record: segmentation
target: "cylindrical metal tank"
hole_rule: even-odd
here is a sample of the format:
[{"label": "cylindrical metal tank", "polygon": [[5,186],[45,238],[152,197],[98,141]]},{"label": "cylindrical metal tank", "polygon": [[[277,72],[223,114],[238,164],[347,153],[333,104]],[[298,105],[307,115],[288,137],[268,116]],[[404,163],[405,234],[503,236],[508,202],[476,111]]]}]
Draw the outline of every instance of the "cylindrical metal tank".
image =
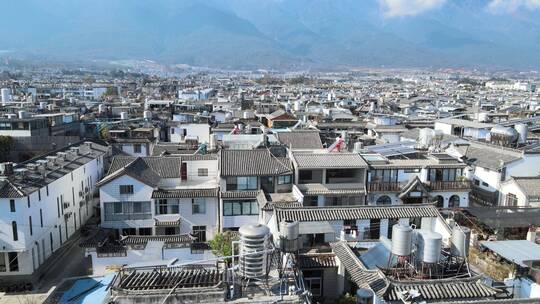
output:
[{"label": "cylindrical metal tank", "polygon": [[299,221],[282,221],[280,224],[280,249],[285,252],[295,252],[299,250]]},{"label": "cylindrical metal tank", "polygon": [[353,151],[356,153],[360,153],[362,151],[363,147],[363,142],[359,141],[357,142],[355,142],[354,145]]},{"label": "cylindrical metal tank", "polygon": [[412,234],[412,227],[399,224],[395,224],[392,228],[392,246],[391,251],[393,255],[400,256],[408,256],[411,254]]},{"label": "cylindrical metal tank", "polygon": [[432,264],[437,263],[440,259],[442,243],[442,237],[439,233],[425,230],[420,230],[418,236],[417,241],[419,257],[422,262]]},{"label": "cylindrical metal tank", "polygon": [[1,99],[3,106],[11,100],[11,90],[8,88],[2,88],[1,91]]},{"label": "cylindrical metal tank", "polygon": [[293,240],[298,239],[299,235],[299,222],[297,221],[282,221],[280,224],[280,228],[281,236],[289,240]]},{"label": "cylindrical metal tank", "polygon": [[225,120],[228,121],[232,120],[233,116],[230,112],[229,112],[225,114]]},{"label": "cylindrical metal tank", "polygon": [[103,104],[99,104],[98,107],[98,111],[99,113],[103,113],[106,112],[106,106]]},{"label": "cylindrical metal tank", "polygon": [[510,143],[515,142],[516,142],[519,136],[518,132],[514,129],[509,127],[505,127],[501,125],[495,125],[490,131],[491,139],[493,140],[497,138],[504,138],[505,141]]},{"label": "cylindrical metal tank", "polygon": [[296,100],[294,103],[294,111],[296,112],[301,111],[302,103],[300,100]]},{"label": "cylindrical metal tank", "polygon": [[127,120],[128,118],[128,113],[126,112],[121,112],[120,115],[120,119],[123,120]]},{"label": "cylindrical metal tank", "polygon": [[267,226],[260,224],[247,224],[239,228],[240,240],[240,256],[239,263],[240,275],[246,278],[257,278],[265,275],[267,263],[267,253],[265,251],[267,247],[270,231]]},{"label": "cylindrical metal tank", "polygon": [[18,111],[18,118],[20,119],[24,119],[28,117],[28,113],[26,111],[22,110],[20,111]]},{"label": "cylindrical metal tank", "polygon": [[527,142],[528,132],[528,126],[525,124],[516,124],[514,127],[517,132],[519,136],[518,139],[518,143],[522,144]]},{"label": "cylindrical metal tank", "polygon": [[488,117],[488,113],[482,112],[480,113],[478,113],[478,121],[481,122],[487,122],[489,120]]},{"label": "cylindrical metal tank", "polygon": [[143,118],[146,120],[151,120],[152,118],[152,112],[147,110],[143,112]]},{"label": "cylindrical metal tank", "polygon": [[460,226],[459,225],[455,225],[452,231],[451,243],[451,251],[452,255],[457,256],[464,257],[468,256],[469,249],[470,237],[471,232],[469,228]]}]

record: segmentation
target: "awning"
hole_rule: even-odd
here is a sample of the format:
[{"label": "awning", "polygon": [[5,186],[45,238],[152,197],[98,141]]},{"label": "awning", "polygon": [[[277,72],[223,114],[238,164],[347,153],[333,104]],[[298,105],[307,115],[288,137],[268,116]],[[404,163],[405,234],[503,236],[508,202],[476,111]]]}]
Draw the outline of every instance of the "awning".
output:
[{"label": "awning", "polygon": [[328,221],[315,221],[311,222],[300,222],[299,225],[299,234],[316,234],[331,233],[335,233],[334,229],[333,228]]}]

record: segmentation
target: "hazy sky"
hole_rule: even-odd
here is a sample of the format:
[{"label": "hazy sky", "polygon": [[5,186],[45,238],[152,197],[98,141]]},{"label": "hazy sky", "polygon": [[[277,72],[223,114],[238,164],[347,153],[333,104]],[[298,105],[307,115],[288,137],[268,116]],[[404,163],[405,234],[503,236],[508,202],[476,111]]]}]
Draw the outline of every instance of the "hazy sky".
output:
[{"label": "hazy sky", "polygon": [[4,0],[0,28],[0,50],[9,50],[16,54],[28,54],[82,60],[152,59],[166,63],[229,67],[324,66],[344,65],[349,66],[491,66],[529,68],[540,68],[540,0],[45,0]]}]

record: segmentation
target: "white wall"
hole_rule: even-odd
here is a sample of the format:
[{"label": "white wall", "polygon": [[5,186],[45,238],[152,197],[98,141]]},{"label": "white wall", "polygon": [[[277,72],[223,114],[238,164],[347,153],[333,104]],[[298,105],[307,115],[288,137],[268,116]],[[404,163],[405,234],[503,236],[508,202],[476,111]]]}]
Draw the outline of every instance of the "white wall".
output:
[{"label": "white wall", "polygon": [[[70,172],[49,184],[47,193],[47,187],[42,188],[38,191],[30,194],[30,208],[27,197],[15,199],[16,212],[10,212],[10,206],[9,199],[0,199],[0,244],[7,251],[20,251],[18,260],[20,271],[12,273],[10,272],[0,273],[0,276],[31,274],[56,250],[84,224],[88,218],[92,216],[94,211],[92,201],[86,202],[85,193],[86,187],[91,200],[94,186],[103,173],[103,158],[100,157],[99,165],[96,159],[72,171],[73,177]],[[11,222],[16,220],[18,231],[18,241],[13,241]],[[32,235],[30,235],[30,224],[29,217],[32,217]],[[72,214],[66,220],[65,215],[68,214]],[[43,221],[41,226],[40,209]],[[57,204],[57,199],[63,203]],[[83,196],[78,195],[82,190]],[[51,235],[52,237],[52,249],[51,246]],[[34,254],[32,259],[32,249]]]}]

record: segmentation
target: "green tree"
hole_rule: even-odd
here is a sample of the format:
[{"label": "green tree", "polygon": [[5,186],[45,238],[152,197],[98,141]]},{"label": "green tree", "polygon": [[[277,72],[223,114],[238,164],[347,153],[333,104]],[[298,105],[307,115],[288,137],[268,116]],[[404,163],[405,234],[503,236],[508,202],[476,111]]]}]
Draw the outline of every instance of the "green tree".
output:
[{"label": "green tree", "polygon": [[5,162],[8,158],[11,151],[13,147],[13,141],[12,137],[8,136],[0,136],[0,160]]},{"label": "green tree", "polygon": [[209,243],[210,247],[212,250],[213,254],[223,257],[224,256],[231,256],[232,254],[232,242],[235,238],[233,234],[229,231],[225,231],[227,232],[217,234]]}]

